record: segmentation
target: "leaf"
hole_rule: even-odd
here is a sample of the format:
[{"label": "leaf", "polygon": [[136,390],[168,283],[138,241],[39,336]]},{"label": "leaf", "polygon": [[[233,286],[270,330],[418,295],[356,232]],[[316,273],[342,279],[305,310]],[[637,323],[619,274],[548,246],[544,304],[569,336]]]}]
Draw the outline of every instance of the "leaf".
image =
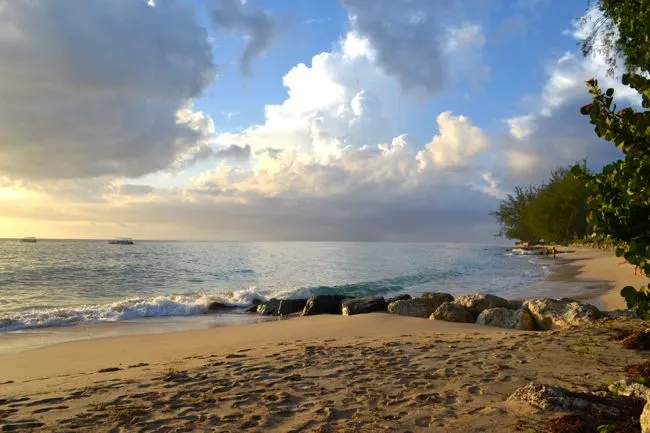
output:
[{"label": "leaf", "polygon": [[621,257],[625,253],[625,249],[621,247],[617,247],[615,253],[616,257]]}]

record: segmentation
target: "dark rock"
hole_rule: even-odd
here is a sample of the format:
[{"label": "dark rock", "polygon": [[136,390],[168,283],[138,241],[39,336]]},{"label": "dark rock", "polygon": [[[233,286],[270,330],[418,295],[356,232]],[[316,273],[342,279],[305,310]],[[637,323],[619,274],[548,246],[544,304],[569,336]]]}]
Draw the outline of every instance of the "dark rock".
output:
[{"label": "dark rock", "polygon": [[98,370],[99,373],[103,373],[114,372],[122,370],[121,368],[117,367],[109,367],[111,368],[106,368]]},{"label": "dark rock", "polygon": [[642,331],[635,332],[625,337],[621,342],[624,348],[628,349],[639,350],[650,350],[650,328]]},{"label": "dark rock", "polygon": [[603,312],[604,316],[610,319],[629,318],[635,319],[639,317],[638,315],[635,311],[622,309],[616,309],[618,310],[606,311],[608,312]]},{"label": "dark rock", "polygon": [[254,298],[251,303],[251,306],[246,309],[245,312],[254,313],[258,312],[257,311],[257,307],[264,302],[264,301],[258,298]]},{"label": "dark rock", "polygon": [[283,301],[282,299],[278,308],[278,315],[286,315],[302,311],[307,303],[307,299],[284,299]]},{"label": "dark rock", "polygon": [[302,313],[303,316],[323,314],[342,314],[342,302],[352,297],[337,295],[319,295],[317,296],[313,296],[308,299]]},{"label": "dark rock", "polygon": [[232,309],[236,307],[229,305],[216,301],[211,303],[208,306],[208,311],[217,311],[227,309]]},{"label": "dark rock", "polygon": [[387,305],[393,302],[400,300],[408,300],[412,299],[411,295],[407,294],[402,294],[400,295],[399,295],[386,299],[386,303]]},{"label": "dark rock", "polygon": [[435,320],[441,320],[450,322],[467,323],[474,323],[474,316],[466,309],[462,306],[452,302],[446,302],[442,304],[431,314],[430,319]]},{"label": "dark rock", "polygon": [[524,300],[509,300],[508,303],[509,303],[509,307],[508,308],[516,310],[522,309],[523,304],[524,302]]},{"label": "dark rock", "polygon": [[345,316],[360,314],[365,314],[373,312],[386,312],[387,306],[385,299],[381,296],[368,296],[366,297],[362,297],[344,300],[342,303],[342,314]]},{"label": "dark rock", "polygon": [[415,299],[400,300],[392,302],[388,305],[388,312],[392,314],[396,314],[404,316],[428,318],[440,305],[436,300],[432,299],[418,298],[413,298]]},{"label": "dark rock", "polygon": [[271,316],[278,315],[281,302],[281,300],[275,298],[271,298],[271,299],[263,303],[258,305],[256,310],[259,315]]}]

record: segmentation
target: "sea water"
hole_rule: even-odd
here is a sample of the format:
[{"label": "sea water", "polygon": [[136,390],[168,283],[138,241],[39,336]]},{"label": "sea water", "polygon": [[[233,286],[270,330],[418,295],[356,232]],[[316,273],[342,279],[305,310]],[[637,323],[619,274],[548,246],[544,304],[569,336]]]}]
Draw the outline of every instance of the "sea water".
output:
[{"label": "sea water", "polygon": [[504,247],[467,244],[406,243],[231,243],[143,241],[130,245],[112,245],[104,241],[41,241],[37,243],[23,243],[16,241],[0,241],[0,333],[112,322],[148,322],[164,328],[160,318],[168,318],[181,327],[191,322],[225,324],[257,320],[255,316],[237,309],[208,315],[208,305],[215,301],[238,307],[250,306],[255,299],[284,298],[304,298],[317,294],[364,295],[395,295],[401,293],[417,294],[428,291],[440,291],[458,295],[480,291],[514,299],[521,299],[531,295],[531,284],[542,280],[551,273],[552,259],[509,255]]}]

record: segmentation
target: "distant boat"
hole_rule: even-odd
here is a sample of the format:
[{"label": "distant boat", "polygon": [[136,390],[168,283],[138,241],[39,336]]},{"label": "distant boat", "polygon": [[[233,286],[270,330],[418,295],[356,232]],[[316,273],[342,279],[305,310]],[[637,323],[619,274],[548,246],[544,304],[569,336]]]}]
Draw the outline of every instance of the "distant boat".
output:
[{"label": "distant boat", "polygon": [[109,244],[124,245],[134,245],[134,241],[129,238],[115,238],[117,239],[107,241]]},{"label": "distant boat", "polygon": [[37,238],[33,237],[26,237],[22,239],[21,238],[21,242],[28,243],[35,243],[37,242]]}]

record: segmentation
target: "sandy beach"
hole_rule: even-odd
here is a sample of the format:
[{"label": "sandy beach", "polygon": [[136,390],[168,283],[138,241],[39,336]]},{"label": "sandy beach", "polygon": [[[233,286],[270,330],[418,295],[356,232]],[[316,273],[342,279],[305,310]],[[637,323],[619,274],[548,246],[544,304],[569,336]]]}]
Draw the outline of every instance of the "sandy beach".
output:
[{"label": "sandy beach", "polygon": [[[544,431],[549,415],[507,403],[506,398],[516,389],[530,382],[563,386],[578,391],[593,391],[624,377],[624,366],[647,359],[641,353],[623,349],[615,338],[622,329],[644,328],[639,320],[598,321],[578,329],[544,332],[525,332],[467,324],[458,324],[378,313],[348,317],[318,316],[193,331],[123,336],[70,342],[0,356],[0,431],[149,432],[213,431],[222,432],[360,432],[388,431],[399,432],[475,432]],[[582,249],[562,257],[559,273],[570,279],[594,285],[594,291],[586,296],[610,310],[621,306],[617,293],[623,285],[646,282],[609,252]]]}]

